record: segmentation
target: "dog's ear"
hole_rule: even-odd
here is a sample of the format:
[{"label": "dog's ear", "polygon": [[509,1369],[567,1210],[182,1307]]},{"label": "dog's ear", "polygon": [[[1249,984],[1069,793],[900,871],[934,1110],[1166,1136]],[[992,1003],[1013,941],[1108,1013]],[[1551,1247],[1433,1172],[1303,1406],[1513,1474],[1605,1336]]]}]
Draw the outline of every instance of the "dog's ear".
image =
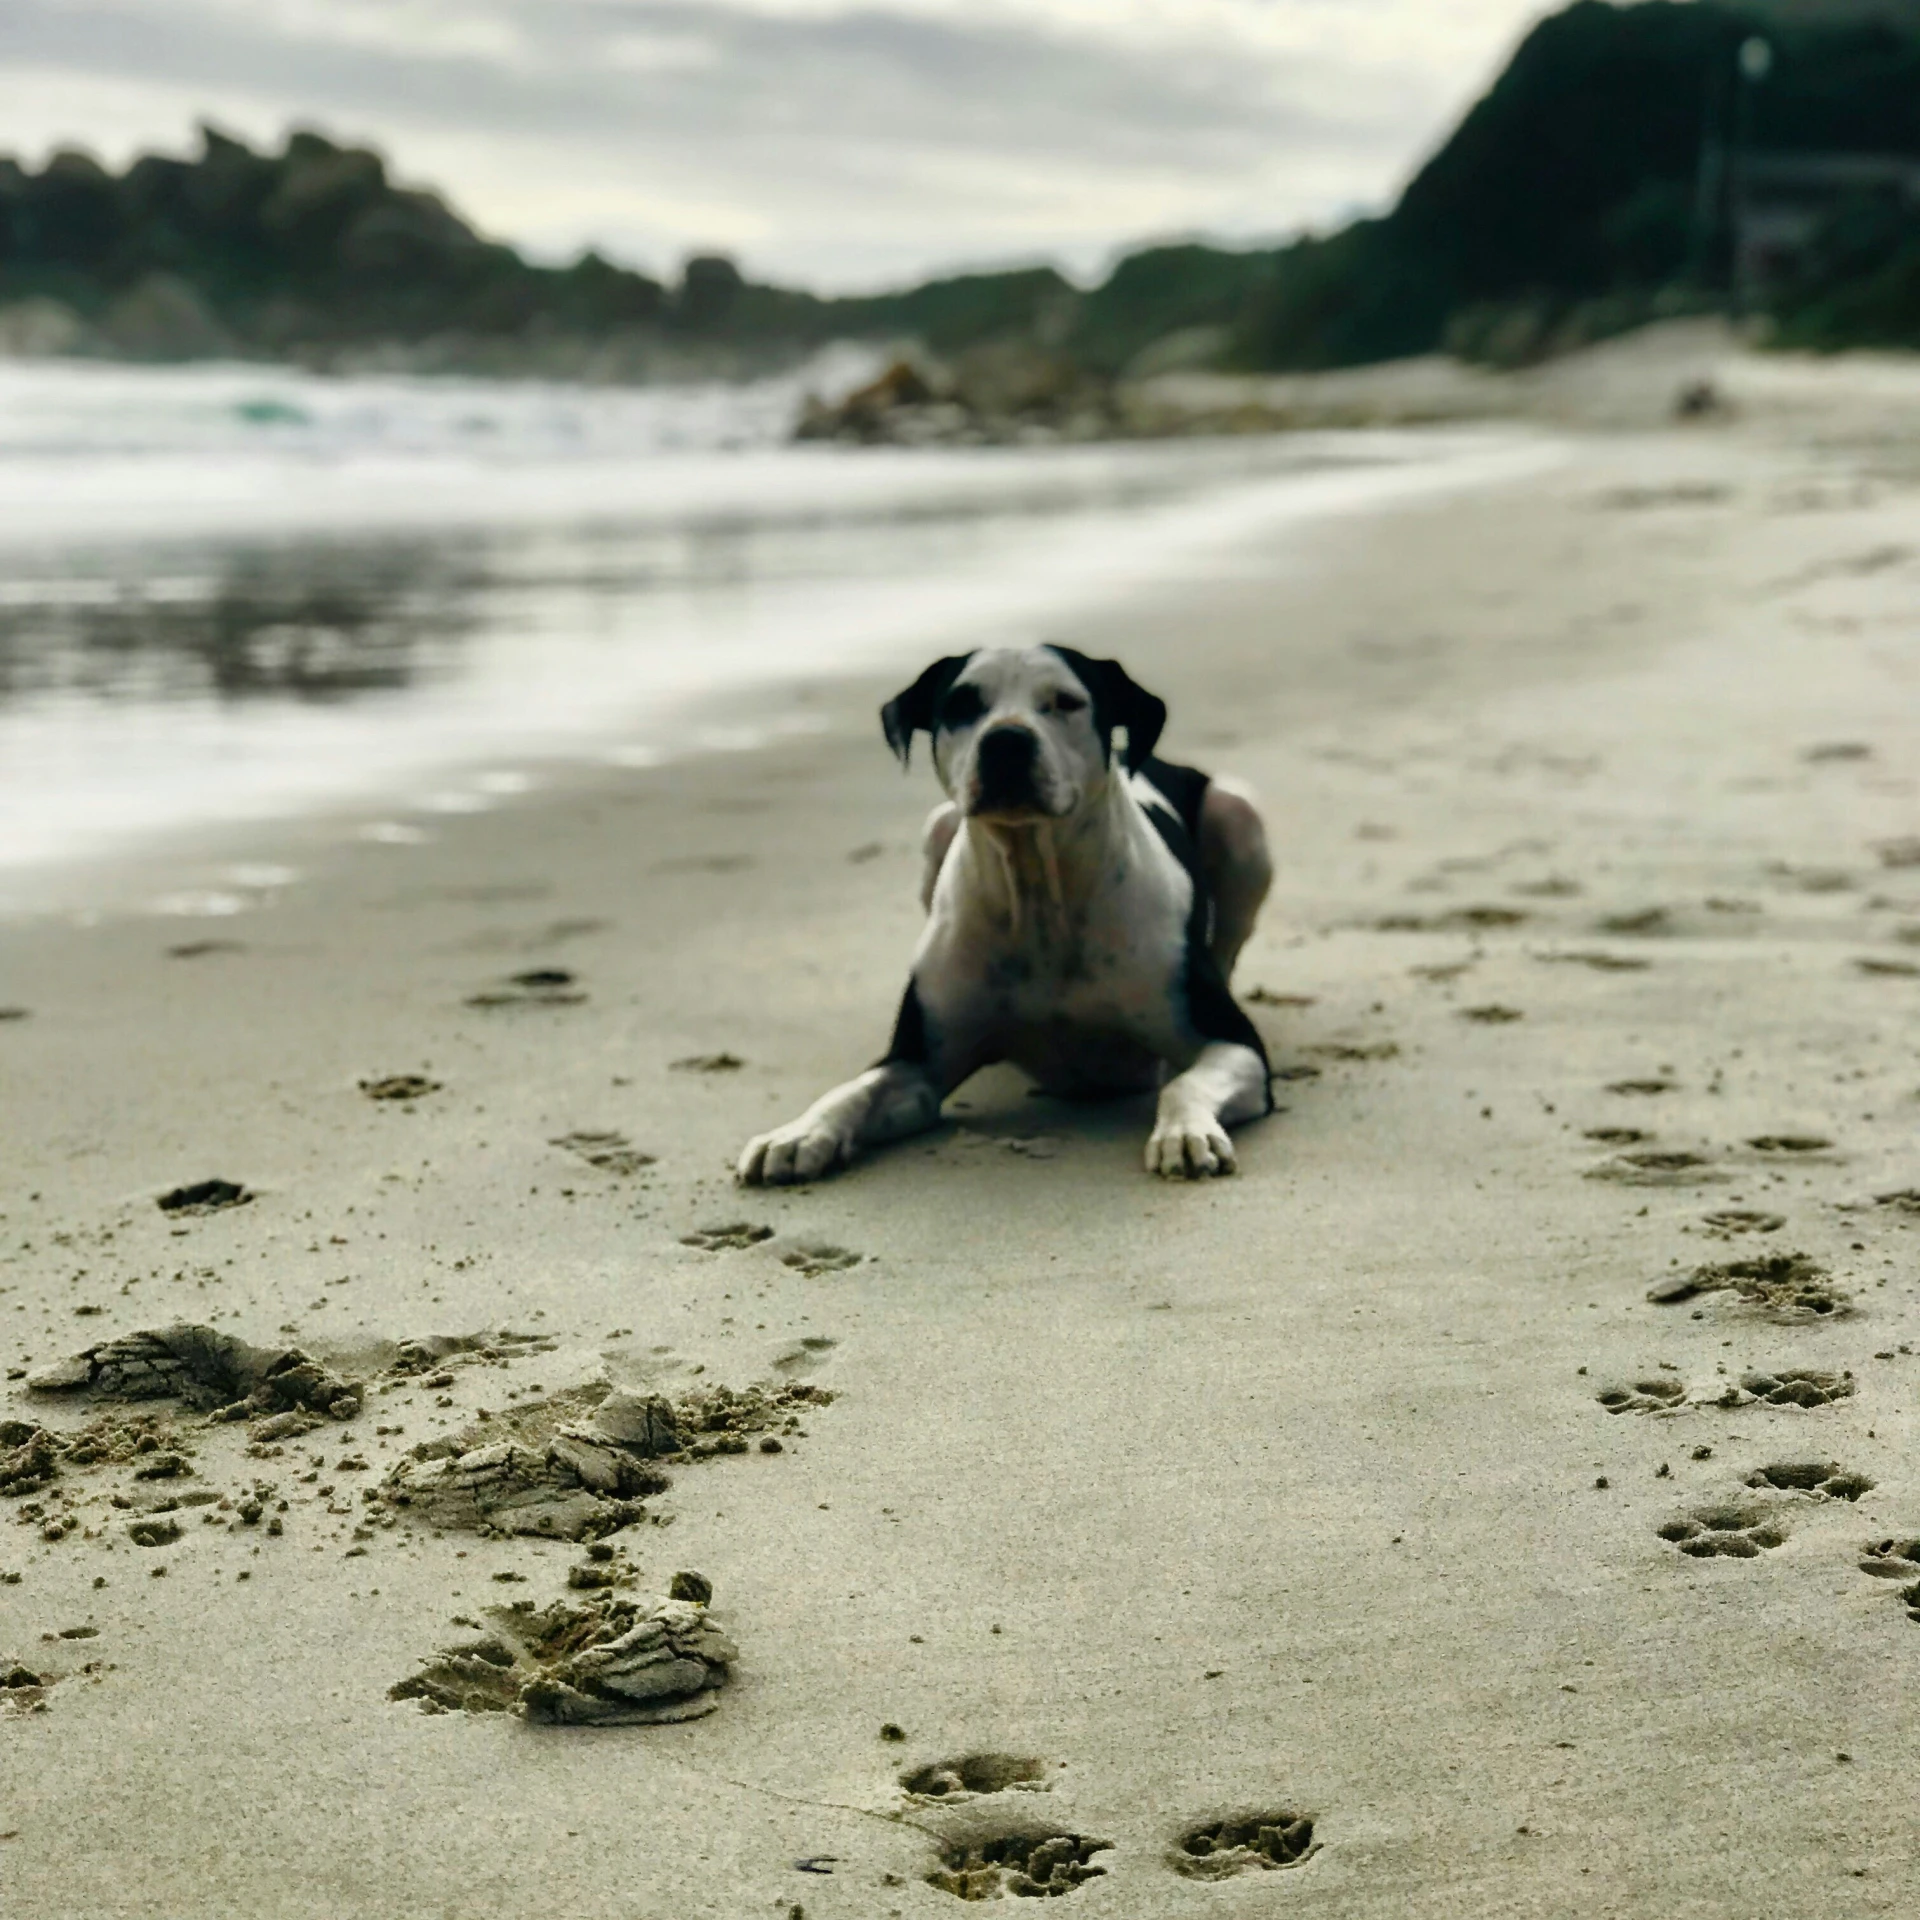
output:
[{"label": "dog's ear", "polygon": [[1169,712],[1164,701],[1137,685],[1117,661],[1092,659],[1071,648],[1051,645],[1049,649],[1066,663],[1086,687],[1093,704],[1094,725],[1110,760],[1113,730],[1125,726],[1128,737],[1126,764],[1129,771],[1137,771],[1151,754],[1164,729]]},{"label": "dog's ear", "polygon": [[927,668],[912,685],[884,704],[880,712],[886,742],[905,767],[909,762],[915,732],[933,732],[940,702],[973,655],[945,657]]}]

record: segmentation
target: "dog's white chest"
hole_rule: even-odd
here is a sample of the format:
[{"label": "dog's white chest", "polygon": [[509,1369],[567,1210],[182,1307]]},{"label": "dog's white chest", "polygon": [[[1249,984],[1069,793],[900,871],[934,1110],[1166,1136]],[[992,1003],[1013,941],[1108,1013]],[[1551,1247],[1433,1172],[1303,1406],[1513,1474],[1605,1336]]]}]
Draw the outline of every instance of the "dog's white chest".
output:
[{"label": "dog's white chest", "polygon": [[1186,1024],[1179,1009],[1191,885],[1175,862],[1136,860],[1091,899],[1070,906],[1030,892],[1017,902],[962,894],[930,927],[913,975],[932,1028],[968,1032],[982,1056],[1013,1061],[1047,1085],[1118,1089],[1153,1085],[1161,1062],[1181,1050]]}]

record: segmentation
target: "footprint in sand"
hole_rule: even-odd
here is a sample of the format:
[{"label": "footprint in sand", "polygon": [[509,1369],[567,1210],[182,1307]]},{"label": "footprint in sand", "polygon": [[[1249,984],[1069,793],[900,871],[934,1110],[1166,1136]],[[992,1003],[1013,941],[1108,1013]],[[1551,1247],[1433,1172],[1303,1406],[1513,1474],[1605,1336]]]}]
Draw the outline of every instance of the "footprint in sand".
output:
[{"label": "footprint in sand", "polygon": [[218,954],[237,953],[246,951],[243,943],[234,940],[210,938],[192,941],[171,946],[166,950],[168,957],[179,959],[194,959]]},{"label": "footprint in sand", "polygon": [[1583,1137],[1596,1143],[1619,1147],[1632,1145],[1649,1140],[1654,1136],[1645,1130],[1631,1127],[1601,1127],[1585,1131]]},{"label": "footprint in sand", "polygon": [[216,1177],[175,1188],[159,1196],[156,1203],[163,1212],[188,1217],[214,1213],[250,1203],[255,1196],[241,1184]]},{"label": "footprint in sand", "polygon": [[1748,1139],[1744,1144],[1754,1152],[1770,1156],[1803,1156],[1831,1152],[1835,1143],[1826,1137],[1810,1134],[1765,1134]]},{"label": "footprint in sand", "polygon": [[1733,1291],[1742,1303],[1779,1322],[1790,1324],[1844,1316],[1850,1309],[1850,1296],[1835,1284],[1829,1271],[1803,1252],[1783,1252],[1741,1261],[1703,1265],[1685,1274],[1669,1277],[1648,1290],[1646,1297],[1651,1304],[1675,1304],[1708,1292]]},{"label": "footprint in sand", "polygon": [[1682,1553],[1699,1558],[1717,1557],[1757,1558],[1761,1552],[1782,1545],[1788,1534],[1763,1506],[1727,1502],[1706,1506],[1667,1522],[1657,1529],[1658,1537],[1676,1545]]},{"label": "footprint in sand", "polygon": [[1596,931],[1605,934],[1644,937],[1659,935],[1672,931],[1672,915],[1666,907],[1655,906],[1602,917],[1596,924]]},{"label": "footprint in sand", "polygon": [[670,1070],[708,1074],[737,1071],[746,1065],[744,1059],[729,1052],[684,1056],[670,1063]]},{"label": "footprint in sand", "polygon": [[534,968],[510,975],[502,986],[481,991],[467,997],[466,1004],[478,1008],[504,1008],[526,1006],[559,1006],[582,1004],[588,996],[577,984],[577,976],[569,970],[560,968]]},{"label": "footprint in sand", "polygon": [[1920,1189],[1909,1188],[1875,1196],[1875,1204],[1909,1214],[1920,1215]]},{"label": "footprint in sand", "polygon": [[1754,1488],[1803,1493],[1820,1498],[1856,1502],[1876,1484],[1870,1477],[1844,1469],[1836,1462],[1775,1462],[1757,1469],[1746,1477],[1746,1484]]},{"label": "footprint in sand", "polygon": [[1202,1879],[1220,1879],[1246,1872],[1290,1868],[1304,1864],[1315,1852],[1313,1817],[1284,1810],[1244,1815],[1202,1824],[1182,1834],[1168,1856],[1172,1865],[1186,1876]]},{"label": "footprint in sand", "polygon": [[1920,1539],[1884,1539],[1868,1543],[1859,1564],[1861,1571],[1877,1578],[1907,1580],[1911,1582],[1899,1595],[1911,1620],[1920,1625]]},{"label": "footprint in sand", "polygon": [[1876,957],[1857,957],[1852,964],[1857,971],[1867,976],[1912,979],[1920,978],[1920,963],[1910,961]]},{"label": "footprint in sand", "polygon": [[47,1711],[47,1695],[64,1675],[43,1667],[39,1671],[16,1662],[11,1664],[0,1664],[0,1714],[20,1716]]},{"label": "footprint in sand", "polygon": [[1628,1152],[1586,1171],[1584,1178],[1642,1187],[1660,1187],[1711,1184],[1725,1182],[1730,1176],[1715,1168],[1707,1157],[1700,1153],[1679,1149],[1645,1149]]},{"label": "footprint in sand", "polygon": [[1461,1009],[1457,1017],[1472,1022],[1485,1025],[1508,1024],[1522,1020],[1525,1016],[1521,1010],[1497,1003]]},{"label": "footprint in sand", "polygon": [[1578,965],[1597,971],[1614,973],[1647,971],[1653,963],[1645,958],[1617,955],[1602,951],[1575,951],[1537,954],[1535,958],[1544,963]]},{"label": "footprint in sand", "polygon": [[1786,1217],[1780,1214],[1750,1209],[1734,1208],[1713,1211],[1702,1216],[1704,1225],[1715,1234],[1728,1237],[1745,1233],[1768,1234],[1778,1231],[1786,1225]]},{"label": "footprint in sand", "polygon": [[1857,1384],[1851,1371],[1838,1372],[1807,1368],[1780,1368],[1771,1370],[1753,1370],[1741,1375],[1740,1389],[1755,1400],[1772,1407],[1811,1410],[1831,1405],[1854,1394]]},{"label": "footprint in sand", "polygon": [[654,1164],[657,1156],[635,1149],[624,1134],[609,1130],[581,1130],[550,1139],[549,1144],[575,1154],[593,1167],[625,1177]]},{"label": "footprint in sand", "polygon": [[1410,976],[1435,984],[1447,984],[1462,977],[1474,967],[1477,960],[1470,958],[1458,961],[1414,966],[1408,969]]},{"label": "footprint in sand", "polygon": [[1599,1404],[1612,1414],[1670,1412],[1684,1407],[1688,1391],[1681,1379],[1655,1377],[1634,1382],[1629,1386],[1615,1386],[1604,1389],[1596,1396]]},{"label": "footprint in sand", "polygon": [[422,1075],[409,1073],[361,1079],[358,1083],[359,1090],[369,1098],[378,1101],[410,1102],[442,1089],[442,1083]]},{"label": "footprint in sand", "polygon": [[949,1844],[942,1852],[939,1866],[926,1876],[929,1885],[967,1901],[997,1900],[1004,1897],[1044,1897],[1065,1895],[1106,1872],[1104,1868],[1090,1863],[1096,1854],[1111,1850],[1114,1843],[1051,1830],[1043,1825],[1026,1825],[978,1834]]},{"label": "footprint in sand", "polygon": [[860,1264],[865,1257],[856,1252],[828,1242],[802,1242],[781,1253],[782,1263],[808,1277],[816,1277],[827,1273],[848,1270]]},{"label": "footprint in sand", "polygon": [[681,1244],[707,1251],[740,1250],[765,1242],[773,1237],[774,1229],[769,1226],[745,1222],[735,1222],[703,1227],[681,1236]]},{"label": "footprint in sand", "polygon": [[1515,928],[1526,923],[1530,916],[1523,910],[1498,905],[1477,905],[1455,909],[1435,915],[1398,914],[1383,917],[1373,923],[1376,931],[1421,933],[1440,932],[1479,932]]},{"label": "footprint in sand", "polygon": [[803,1337],[796,1343],[778,1353],[771,1363],[776,1371],[789,1377],[816,1371],[839,1344],[833,1337],[815,1335]]},{"label": "footprint in sand", "polygon": [[1048,1790],[1046,1764],[1041,1759],[996,1753],[978,1753],[924,1765],[901,1776],[900,1786],[911,1798],[951,1803],[1018,1790],[1036,1792]]},{"label": "footprint in sand", "polygon": [[1624,1079],[1607,1085],[1605,1091],[1612,1095],[1630,1097],[1657,1097],[1676,1091],[1678,1083],[1669,1078],[1661,1077]]}]

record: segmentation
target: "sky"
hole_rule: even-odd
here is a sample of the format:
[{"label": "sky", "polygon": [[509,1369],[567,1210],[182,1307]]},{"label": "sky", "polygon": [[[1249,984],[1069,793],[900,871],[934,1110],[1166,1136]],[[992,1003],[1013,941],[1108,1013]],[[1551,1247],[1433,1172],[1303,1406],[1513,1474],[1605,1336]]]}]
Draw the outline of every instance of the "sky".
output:
[{"label": "sky", "polygon": [[669,275],[689,251],[729,251],[753,277],[838,292],[896,284],[940,270],[1047,259],[1088,277],[1132,242],[1181,236],[1266,241],[1384,206],[1503,65],[1543,0],[6,0],[0,8],[0,144],[35,162],[56,144],[81,144],[116,166],[138,150],[191,151],[199,119],[274,146],[292,124],[379,146],[403,182],[433,185],[482,230],[553,260],[592,244],[623,261]]}]

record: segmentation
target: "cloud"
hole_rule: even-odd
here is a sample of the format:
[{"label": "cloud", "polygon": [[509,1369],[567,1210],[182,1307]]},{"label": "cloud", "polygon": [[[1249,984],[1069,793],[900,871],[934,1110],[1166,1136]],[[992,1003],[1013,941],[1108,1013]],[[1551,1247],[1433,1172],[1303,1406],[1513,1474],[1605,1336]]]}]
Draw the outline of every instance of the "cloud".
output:
[{"label": "cloud", "polygon": [[1478,87],[1537,8],[1523,0],[1141,0],[374,0],[11,0],[0,18],[0,115],[22,145],[77,139],[121,157],[128,146],[180,140],[195,112],[259,135],[299,120],[378,141],[405,177],[430,179],[484,227],[552,253],[592,241],[660,268],[698,245],[732,246],[754,271],[827,285],[870,283],[957,262],[1052,255],[1084,268],[1143,234],[1200,231],[1266,237],[1385,199]]}]

